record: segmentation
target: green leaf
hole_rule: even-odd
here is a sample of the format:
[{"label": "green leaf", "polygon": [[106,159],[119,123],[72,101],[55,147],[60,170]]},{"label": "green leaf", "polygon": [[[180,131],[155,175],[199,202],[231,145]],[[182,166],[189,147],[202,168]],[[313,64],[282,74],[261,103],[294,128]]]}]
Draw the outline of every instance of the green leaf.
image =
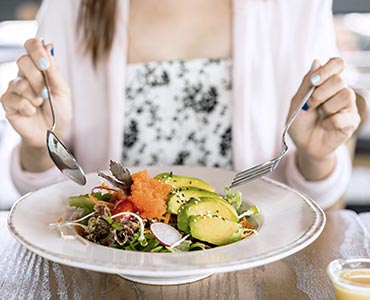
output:
[{"label": "green leaf", "polygon": [[112,218],[109,216],[102,216],[103,219],[110,225],[112,225],[113,221],[114,222]]},{"label": "green leaf", "polygon": [[187,251],[185,252],[189,251],[190,247],[192,243],[192,241],[190,240],[183,240],[185,241],[181,242],[179,246],[175,248],[181,251]]},{"label": "green leaf", "polygon": [[164,246],[160,245],[150,250],[150,252],[162,252],[164,248]]},{"label": "green leaf", "polygon": [[112,196],[112,194],[110,193],[106,193],[102,195],[101,200],[104,201],[109,202]]},{"label": "green leaf", "polygon": [[96,192],[92,194],[97,200],[101,200],[102,196],[102,192],[98,191],[100,192]]},{"label": "green leaf", "polygon": [[224,191],[226,199],[236,210],[237,211],[238,211],[242,203],[242,193],[239,191],[237,191],[234,195],[231,191],[229,187],[225,187]]},{"label": "green leaf", "polygon": [[189,250],[189,251],[200,250],[206,250],[206,245],[202,243],[198,242],[191,244]]},{"label": "green leaf", "polygon": [[112,228],[117,230],[119,231],[123,230],[123,226],[119,224],[120,223],[114,221],[111,225]]},{"label": "green leaf", "polygon": [[241,213],[238,217],[240,219],[244,218],[243,217],[255,215],[260,213],[260,209],[256,206],[251,206],[251,207]]},{"label": "green leaf", "polygon": [[98,200],[102,201],[109,202],[110,198],[111,198],[112,194],[108,193],[103,193],[100,191],[98,192],[93,193],[93,196]]}]

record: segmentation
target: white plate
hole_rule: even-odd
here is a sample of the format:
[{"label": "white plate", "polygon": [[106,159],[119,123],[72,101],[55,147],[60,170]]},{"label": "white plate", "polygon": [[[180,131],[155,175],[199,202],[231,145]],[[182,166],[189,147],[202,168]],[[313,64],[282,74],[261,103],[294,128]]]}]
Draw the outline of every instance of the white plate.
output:
[{"label": "white plate", "polygon": [[[262,224],[259,229],[259,233],[239,242],[204,251],[199,251],[179,253],[143,253],[109,248],[91,243],[87,246],[79,240],[63,240],[56,229],[51,228],[48,224],[56,222],[59,217],[68,215],[70,209],[66,200],[68,196],[81,194],[89,192],[93,186],[100,184],[102,180],[95,174],[89,174],[87,184],[84,188],[69,181],[62,182],[26,195],[15,203],[8,218],[8,226],[10,231],[18,241],[30,250],[47,259],[70,266],[108,273],[115,273],[134,281],[151,284],[178,284],[198,280],[214,273],[227,272],[250,268],[273,262],[288,256],[304,248],[314,241],[322,232],[325,222],[325,216],[322,210],[309,198],[286,186],[267,179],[260,179],[235,188],[243,193],[244,205],[257,205],[262,211]],[[162,172],[172,171],[176,174],[202,178],[212,184],[219,193],[223,193],[224,186],[229,184],[235,173],[231,171],[219,169],[192,167],[170,166],[172,167],[150,167],[146,168],[152,176]],[[131,168],[132,172],[137,172],[138,168]]]}]

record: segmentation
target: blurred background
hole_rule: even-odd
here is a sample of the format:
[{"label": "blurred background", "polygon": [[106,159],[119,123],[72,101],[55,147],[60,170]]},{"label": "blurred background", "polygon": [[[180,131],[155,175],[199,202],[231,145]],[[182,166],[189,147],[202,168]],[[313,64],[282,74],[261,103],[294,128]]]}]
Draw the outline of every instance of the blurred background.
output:
[{"label": "blurred background", "polygon": [[[333,0],[333,9],[335,16],[335,23],[337,34],[338,46],[351,71],[346,79],[353,88],[362,87],[370,90],[370,0]],[[15,61],[23,52],[23,42],[35,35],[37,28],[37,23],[35,19],[41,0],[0,0],[0,96],[6,89],[9,81],[18,75]],[[358,211],[370,211],[370,120],[367,120],[361,127],[356,137],[353,141],[354,153],[353,163],[354,167],[351,181],[345,196],[345,207]],[[12,146],[19,142],[17,134],[12,130],[6,120],[1,106],[0,108],[0,210],[9,209],[11,205],[19,196],[13,186],[8,175],[9,164]]]}]

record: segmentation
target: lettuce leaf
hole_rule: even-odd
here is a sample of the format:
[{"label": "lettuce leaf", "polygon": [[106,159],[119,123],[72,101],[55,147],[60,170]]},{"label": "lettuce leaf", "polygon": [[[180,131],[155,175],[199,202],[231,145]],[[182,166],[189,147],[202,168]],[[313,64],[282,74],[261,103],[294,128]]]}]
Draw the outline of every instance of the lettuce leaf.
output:
[{"label": "lettuce leaf", "polygon": [[234,195],[231,191],[229,187],[225,187],[224,191],[226,199],[236,210],[237,211],[238,211],[242,203],[242,193],[239,191],[237,191]]}]

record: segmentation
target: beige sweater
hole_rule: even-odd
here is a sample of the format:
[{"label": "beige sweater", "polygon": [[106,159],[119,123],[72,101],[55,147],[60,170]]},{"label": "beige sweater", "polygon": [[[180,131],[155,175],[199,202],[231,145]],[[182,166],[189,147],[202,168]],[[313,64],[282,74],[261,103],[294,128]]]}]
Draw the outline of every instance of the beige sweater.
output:
[{"label": "beige sweater", "polygon": [[[233,98],[231,106],[233,118],[233,153],[234,169],[240,170],[270,159],[281,151],[281,136],[290,102],[304,75],[309,69],[314,58],[318,58],[322,64],[329,58],[338,55],[335,40],[330,0],[234,0],[233,19],[234,26],[233,79]],[[118,32],[109,60],[95,72],[89,58],[83,54],[76,34],[76,26],[77,14],[80,0],[49,0],[44,2],[39,13],[39,36],[54,44],[56,59],[72,89],[75,116],[71,127],[64,139],[86,171],[90,172],[107,168],[109,159],[119,160],[122,149],[124,105],[125,67],[126,63],[126,29],[129,0],[120,0]],[[319,182],[309,182],[304,179],[295,165],[295,148],[292,144],[288,154],[283,160],[278,169],[270,176],[309,195],[323,207],[328,207],[344,192],[350,176],[351,163],[347,149],[343,146],[337,150],[337,163],[334,172],[327,178]],[[13,151],[11,176],[21,194],[66,178],[55,168],[39,174],[25,172],[20,168],[18,148]]]}]

